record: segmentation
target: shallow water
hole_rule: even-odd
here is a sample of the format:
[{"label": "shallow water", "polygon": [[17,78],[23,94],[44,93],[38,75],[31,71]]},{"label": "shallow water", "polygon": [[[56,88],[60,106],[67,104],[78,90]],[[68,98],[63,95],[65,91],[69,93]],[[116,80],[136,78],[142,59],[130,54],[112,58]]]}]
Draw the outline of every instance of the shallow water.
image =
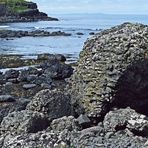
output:
[{"label": "shallow water", "polygon": [[[36,22],[22,23],[4,24],[0,25],[0,28],[4,29],[25,30],[30,30],[30,31],[38,29],[47,30],[52,32],[53,31],[59,31],[59,30],[67,32],[72,34],[72,36],[62,37],[28,37],[18,38],[11,40],[0,39],[0,54],[22,54],[28,57],[29,56],[33,56],[40,53],[60,53],[70,57],[71,60],[77,60],[79,53],[82,49],[84,41],[89,37],[89,33],[92,32],[97,32],[101,29],[104,29],[112,27],[112,26],[120,24],[124,22],[137,22],[141,23],[148,24],[148,15],[114,15],[94,14],[54,14],[53,17],[56,17],[60,19],[60,21],[47,22],[45,21]],[[80,32],[84,34],[85,35],[79,36],[75,33]]]}]

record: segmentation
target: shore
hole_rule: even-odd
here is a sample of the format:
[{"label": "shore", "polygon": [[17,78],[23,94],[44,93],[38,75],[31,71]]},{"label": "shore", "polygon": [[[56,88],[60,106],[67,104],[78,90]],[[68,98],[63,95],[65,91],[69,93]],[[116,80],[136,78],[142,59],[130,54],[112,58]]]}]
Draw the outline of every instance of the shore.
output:
[{"label": "shore", "polygon": [[[88,39],[85,43],[78,60],[75,65],[66,64],[66,59],[63,55],[41,54],[35,59],[23,59],[18,56],[1,55],[0,68],[11,68],[0,73],[0,120],[1,124],[0,133],[0,147],[4,148],[25,147],[59,147],[72,148],[83,147],[100,147],[104,148],[109,147],[140,147],[145,148],[148,146],[147,133],[148,119],[147,102],[147,89],[148,85],[147,78],[148,70],[147,66],[148,38],[147,34],[148,26],[140,24],[125,23],[110,29],[104,30]],[[26,68],[18,69],[10,69],[13,68],[18,68],[22,66]]]}]

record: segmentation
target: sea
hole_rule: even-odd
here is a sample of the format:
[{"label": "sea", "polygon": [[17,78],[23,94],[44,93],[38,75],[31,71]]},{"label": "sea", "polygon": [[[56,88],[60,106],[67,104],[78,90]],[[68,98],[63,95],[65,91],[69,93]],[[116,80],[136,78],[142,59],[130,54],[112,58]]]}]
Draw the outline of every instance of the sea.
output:
[{"label": "sea", "polygon": [[[32,58],[37,56],[37,54],[45,53],[58,54],[63,54],[68,58],[69,62],[77,61],[79,54],[83,47],[84,42],[90,37],[89,33],[92,32],[96,33],[100,31],[125,22],[139,23],[148,24],[148,15],[123,15],[115,14],[117,15],[105,14],[49,14],[49,16],[55,17],[59,19],[59,21],[42,21],[36,22],[18,23],[14,23],[0,24],[0,29],[26,30],[30,31],[37,30],[44,30],[52,32],[55,31],[62,31],[73,34],[71,36],[67,36],[39,37],[28,37],[16,38],[8,40],[4,39],[0,39],[0,54],[16,54],[23,55],[25,59],[26,58]],[[78,32],[83,33],[83,35],[77,35]]]}]

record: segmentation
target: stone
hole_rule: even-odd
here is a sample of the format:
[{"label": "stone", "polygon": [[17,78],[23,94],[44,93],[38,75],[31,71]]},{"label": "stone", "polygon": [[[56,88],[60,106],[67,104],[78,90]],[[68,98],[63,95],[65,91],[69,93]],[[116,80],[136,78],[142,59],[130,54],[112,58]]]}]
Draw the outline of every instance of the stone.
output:
[{"label": "stone", "polygon": [[67,116],[69,117],[64,116],[64,117],[57,119],[53,120],[50,125],[51,130],[56,131],[61,131],[61,132],[65,130],[66,129],[69,131],[77,131],[81,129],[77,122],[77,120],[72,116]]},{"label": "stone", "polygon": [[59,63],[58,61],[54,61],[49,63],[45,62],[41,64],[41,67],[46,68],[44,72],[44,73],[46,76],[56,80],[60,80],[63,79],[68,78],[72,75],[73,71],[73,69],[70,65]]},{"label": "stone", "polygon": [[40,60],[57,60],[63,62],[67,61],[66,60],[65,56],[64,56],[60,54],[54,54],[56,55],[50,54],[42,54],[38,55],[37,59]]},{"label": "stone", "polygon": [[4,118],[1,123],[1,129],[0,131],[2,132],[15,133],[19,134],[24,133],[35,133],[39,131],[43,130],[47,128],[49,124],[49,122],[45,116],[41,113],[28,111],[24,110],[25,111],[18,111],[10,113],[5,117]]},{"label": "stone", "polygon": [[15,97],[14,97],[10,95],[0,95],[0,103],[11,102],[15,102],[16,101]]},{"label": "stone", "polygon": [[46,115],[47,115],[49,119],[56,119],[61,117],[66,116],[72,115],[72,109],[70,97],[69,95],[61,91],[56,90],[52,90],[46,89],[47,90],[43,90],[36,94],[35,96],[27,106],[27,110],[35,111],[40,112],[41,112]]},{"label": "stone", "polygon": [[147,117],[144,115],[137,113],[133,110],[129,108],[125,108],[127,109],[120,109],[115,111],[111,111],[106,115],[104,120],[103,123],[105,130],[110,132],[114,132],[123,130],[127,129],[131,131],[133,134],[138,135],[142,135],[143,137],[147,137],[148,135],[148,117]]},{"label": "stone", "polygon": [[[80,104],[84,107],[85,113],[88,117],[97,118],[101,118],[114,106],[119,107],[125,107],[129,106],[134,109],[144,114],[148,114],[147,110],[148,102],[147,91],[148,85],[147,77],[148,69],[147,65],[148,51],[148,35],[147,37],[148,26],[140,24],[125,23],[118,26],[113,27],[110,29],[104,30],[96,34],[88,39],[85,43],[83,49],[80,54],[75,71],[69,81],[70,83],[69,89],[74,99],[78,100]],[[91,101],[93,97],[97,101]]]},{"label": "stone", "polygon": [[79,124],[79,125],[86,126],[90,124],[91,122],[89,118],[85,115],[81,114],[77,119],[77,120]]},{"label": "stone", "polygon": [[19,75],[19,71],[15,70],[11,70],[13,69],[6,71],[5,73],[5,77],[6,79],[10,79],[17,78]]},{"label": "stone", "polygon": [[31,89],[37,86],[35,85],[37,84],[24,84],[23,87],[25,89]]}]

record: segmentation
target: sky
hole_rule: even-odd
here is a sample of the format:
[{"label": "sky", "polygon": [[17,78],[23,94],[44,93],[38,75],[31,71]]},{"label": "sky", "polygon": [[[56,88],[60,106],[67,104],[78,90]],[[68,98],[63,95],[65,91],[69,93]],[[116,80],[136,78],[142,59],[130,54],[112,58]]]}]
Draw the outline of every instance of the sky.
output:
[{"label": "sky", "polygon": [[115,14],[148,14],[148,0],[30,0],[37,3],[39,7],[40,10],[45,12],[49,14],[60,13],[96,13]]}]

